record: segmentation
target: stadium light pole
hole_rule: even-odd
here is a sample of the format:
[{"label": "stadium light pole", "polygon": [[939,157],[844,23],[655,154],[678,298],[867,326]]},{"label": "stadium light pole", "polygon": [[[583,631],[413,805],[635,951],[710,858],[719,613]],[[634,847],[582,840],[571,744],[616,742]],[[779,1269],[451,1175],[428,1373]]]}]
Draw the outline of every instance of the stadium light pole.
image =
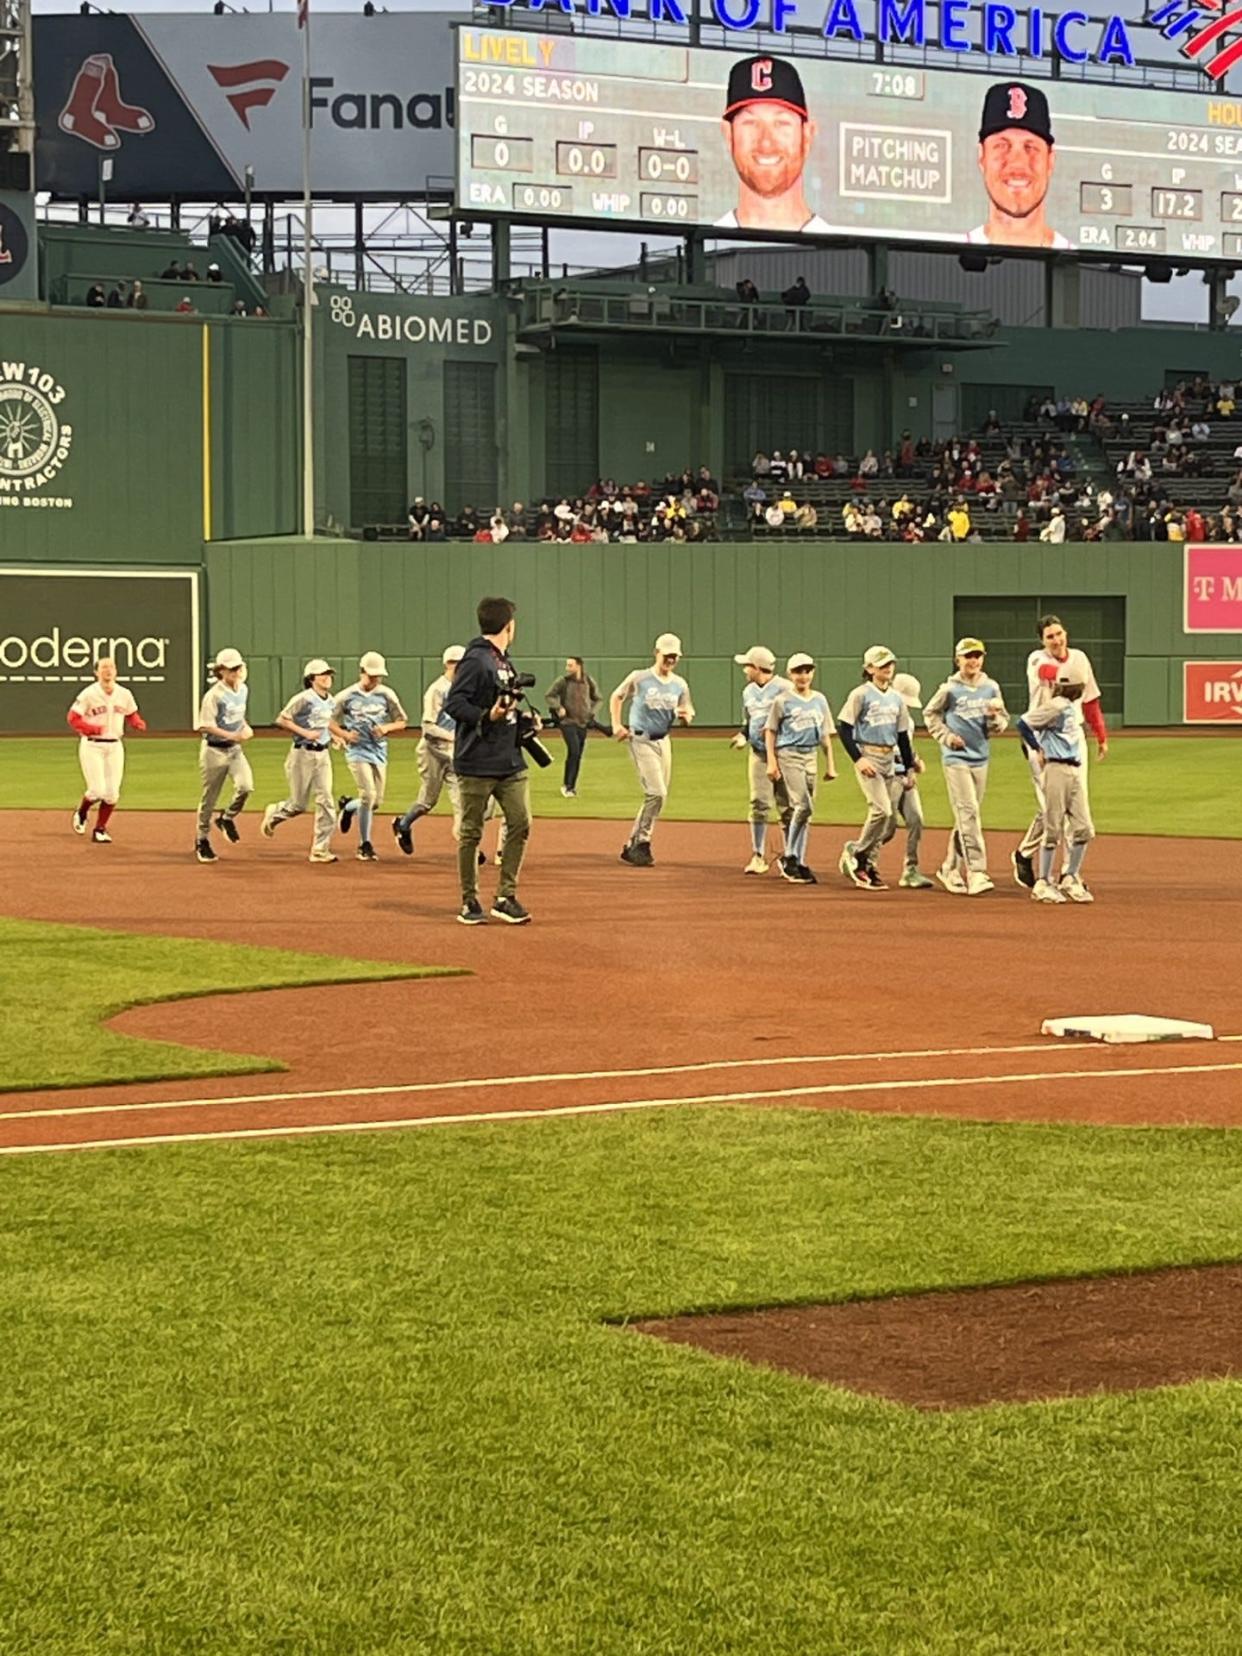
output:
[{"label": "stadium light pole", "polygon": [[310,38],[309,0],[298,0],[298,27],[302,34],[303,50],[302,101],[303,233],[303,370],[302,424],[303,430],[302,535],[310,540],[314,534],[314,452],[313,405],[313,313],[315,301],[312,264],[311,135]]}]

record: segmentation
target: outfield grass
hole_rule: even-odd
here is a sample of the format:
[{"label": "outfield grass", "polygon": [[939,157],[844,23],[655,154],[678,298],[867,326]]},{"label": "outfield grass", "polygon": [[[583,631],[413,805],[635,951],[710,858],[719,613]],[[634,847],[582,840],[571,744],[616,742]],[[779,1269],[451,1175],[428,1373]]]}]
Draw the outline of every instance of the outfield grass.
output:
[{"label": "outfield grass", "polygon": [[[1104,833],[1242,838],[1242,816],[1226,804],[1237,795],[1242,738],[1118,737],[1105,764],[1092,767],[1091,795],[1098,828]],[[665,817],[672,820],[735,821],[745,817],[746,757],[730,750],[724,734],[675,738],[674,783]],[[555,735],[548,741],[558,761],[550,770],[532,772],[535,809],[540,817],[631,818],[636,808],[636,780],[627,753],[601,736],[590,739],[578,800],[564,801],[559,795],[561,748]],[[74,737],[0,740],[0,809],[73,809],[81,792]],[[130,741],[122,808],[193,811],[198,796],[197,744],[185,738]],[[1020,829],[1033,811],[1029,778],[1015,737],[995,743],[986,813],[989,828]],[[247,748],[256,776],[256,805],[284,796],[286,741],[263,738]],[[864,813],[861,797],[838,748],[842,779],[821,787],[815,819],[829,823],[858,823]],[[387,794],[395,812],[418,793],[413,737],[394,740]],[[946,828],[950,821],[937,747],[924,737],[919,746],[929,766],[920,786],[930,826]],[[353,791],[348,771],[339,755],[334,760],[338,791]]]},{"label": "outfield grass", "polygon": [[[0,1003],[3,1007],[3,1040],[0,1044],[0,1091],[282,1070],[285,1066],[267,1057],[199,1049],[123,1035],[99,1027],[103,1021],[131,1006],[224,992],[449,975],[454,971],[225,944],[0,918]],[[221,1026],[221,1047],[229,1045],[227,1019]]]},{"label": "outfield grass", "polygon": [[932,1416],[601,1326],[617,1316],[856,1295],[1236,1256],[1242,1228],[1242,1137],[1221,1132],[1100,1131],[737,1108],[261,1144],[195,1146],[11,1160],[0,1164],[0,1340],[6,1389],[0,1436],[0,1649],[40,1656],[727,1656],[1236,1656],[1242,1613],[1242,1385],[1232,1382]]}]

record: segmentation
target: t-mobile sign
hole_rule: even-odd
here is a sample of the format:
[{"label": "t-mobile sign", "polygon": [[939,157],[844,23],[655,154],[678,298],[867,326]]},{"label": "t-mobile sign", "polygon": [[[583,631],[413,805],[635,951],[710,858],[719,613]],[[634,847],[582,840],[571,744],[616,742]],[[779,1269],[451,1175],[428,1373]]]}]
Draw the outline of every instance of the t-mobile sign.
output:
[{"label": "t-mobile sign", "polygon": [[1184,548],[1184,632],[1189,633],[1219,633],[1242,632],[1242,545],[1198,545],[1190,544]]}]

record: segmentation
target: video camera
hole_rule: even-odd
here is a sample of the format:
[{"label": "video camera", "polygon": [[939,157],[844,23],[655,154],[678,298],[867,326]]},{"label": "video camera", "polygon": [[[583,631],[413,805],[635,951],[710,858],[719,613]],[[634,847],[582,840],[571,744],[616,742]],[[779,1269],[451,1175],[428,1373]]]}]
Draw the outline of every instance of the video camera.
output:
[{"label": "video camera", "polygon": [[517,741],[530,759],[540,768],[546,768],[553,763],[553,756],[540,740],[537,731],[537,714],[529,704],[527,692],[535,687],[537,681],[534,673],[515,673],[505,697],[515,707],[517,719]]}]

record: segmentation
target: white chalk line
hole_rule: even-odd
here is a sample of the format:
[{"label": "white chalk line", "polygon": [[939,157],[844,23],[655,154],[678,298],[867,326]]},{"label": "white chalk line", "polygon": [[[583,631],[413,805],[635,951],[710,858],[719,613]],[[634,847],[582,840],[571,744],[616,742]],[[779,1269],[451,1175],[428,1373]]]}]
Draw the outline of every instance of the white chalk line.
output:
[{"label": "white chalk line", "polygon": [[[880,1062],[1043,1052],[1050,1055],[1072,1051],[1068,1046],[1053,1047],[1046,1039],[1038,1043],[801,1056],[776,1056],[709,1061],[687,1064],[578,1072],[554,1072],[348,1088],[335,1088],[169,1100],[142,1100],[0,1112],[0,1121],[48,1119],[75,1116],[323,1100],[415,1095],[619,1079],[634,1079],[677,1074],[693,1074],[732,1069],[758,1069],[850,1063]],[[1078,1052],[1111,1050],[1101,1045],[1097,1047],[1075,1047]]]},{"label": "white chalk line", "polygon": [[801,1097],[1032,1083],[1078,1079],[1121,1078],[1242,1071],[1242,1062],[1212,1064],[1029,1073],[976,1077],[949,1077],[902,1081],[877,1081],[680,1097],[661,1098],[451,1115],[232,1129],[215,1132],[168,1134],[0,1147],[0,1155],[29,1155],[53,1151],[151,1146],[209,1141],[306,1136],[325,1133],[362,1132],[454,1125],[461,1126],[647,1110],[693,1105],[760,1102]]}]

